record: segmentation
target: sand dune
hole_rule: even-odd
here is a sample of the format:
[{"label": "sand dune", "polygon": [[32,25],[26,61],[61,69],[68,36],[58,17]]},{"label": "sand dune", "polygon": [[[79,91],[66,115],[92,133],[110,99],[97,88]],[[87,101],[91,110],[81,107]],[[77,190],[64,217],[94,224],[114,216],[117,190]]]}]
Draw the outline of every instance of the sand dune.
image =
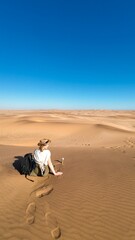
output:
[{"label": "sand dune", "polygon": [[[74,240],[135,240],[135,218],[134,214],[135,208],[135,134],[135,111],[93,111],[62,111],[0,111],[0,193],[1,197],[0,202],[0,240],[35,240],[44,239],[49,240],[53,239]],[[56,177],[50,174],[47,178],[37,177],[30,177],[27,179],[19,173],[20,160],[23,155],[28,152],[33,152],[39,139],[47,137],[53,141],[50,147],[53,161],[57,169],[64,172],[64,176]],[[58,161],[61,157],[65,157],[64,166]]]},{"label": "sand dune", "polygon": [[111,123],[113,124],[105,123],[107,124],[96,124],[97,127],[99,127],[110,130],[119,131],[126,132],[130,132],[134,133],[135,132],[134,128],[130,126],[131,127],[128,127],[120,125],[115,124]]},{"label": "sand dune", "polygon": [[[95,111],[95,117],[94,115],[94,111],[64,111],[58,111],[54,112],[54,116],[51,111],[46,112],[34,111],[21,111],[10,111],[6,112],[1,112],[0,116],[0,144],[16,145],[23,146],[35,146],[37,139],[47,136],[51,138],[54,146],[58,146],[62,144],[63,147],[68,145],[73,146],[81,146],[90,142],[93,137],[97,139],[97,135],[99,136],[101,132],[104,133],[110,129],[112,135],[112,130],[122,131],[134,133],[135,131],[135,126],[134,122],[132,118],[130,118],[131,114],[134,116],[135,114],[134,112],[129,114],[124,113],[124,118],[122,119],[114,118],[115,114],[117,116],[121,115],[117,113],[113,112],[108,112],[108,115],[106,111]],[[116,132],[116,140],[118,134]],[[100,126],[100,129],[95,129]],[[108,120],[108,116],[111,116]],[[127,115],[127,119],[125,118]]]}]

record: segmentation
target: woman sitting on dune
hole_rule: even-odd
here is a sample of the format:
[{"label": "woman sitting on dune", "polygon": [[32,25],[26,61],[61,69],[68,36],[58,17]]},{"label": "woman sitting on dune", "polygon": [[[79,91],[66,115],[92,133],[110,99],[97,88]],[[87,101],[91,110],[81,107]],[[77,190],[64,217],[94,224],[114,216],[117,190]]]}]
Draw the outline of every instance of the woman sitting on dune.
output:
[{"label": "woman sitting on dune", "polygon": [[[48,165],[54,175],[57,176],[64,174],[61,172],[56,172],[52,163],[51,158],[51,154],[50,150],[48,150],[50,142],[52,142],[48,139],[43,139],[41,140],[40,140],[38,144],[39,148],[34,151],[34,158],[38,169],[39,168],[41,172],[42,177],[43,176],[47,174],[45,173],[48,173]],[[38,176],[38,173],[37,174]]]}]

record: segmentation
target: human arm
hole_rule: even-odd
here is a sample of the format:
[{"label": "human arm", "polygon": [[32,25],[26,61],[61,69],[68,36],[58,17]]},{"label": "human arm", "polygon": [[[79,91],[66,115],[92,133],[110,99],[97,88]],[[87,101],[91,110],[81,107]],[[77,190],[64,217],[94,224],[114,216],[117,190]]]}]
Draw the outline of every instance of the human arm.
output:
[{"label": "human arm", "polygon": [[51,158],[49,158],[48,163],[49,166],[52,172],[55,176],[58,176],[64,174],[61,172],[56,172],[54,168],[52,163]]}]

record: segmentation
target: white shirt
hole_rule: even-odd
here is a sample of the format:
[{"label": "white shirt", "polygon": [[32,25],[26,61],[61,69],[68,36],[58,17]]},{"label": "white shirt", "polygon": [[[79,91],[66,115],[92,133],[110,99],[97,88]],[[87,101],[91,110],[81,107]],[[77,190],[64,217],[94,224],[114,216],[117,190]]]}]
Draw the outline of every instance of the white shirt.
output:
[{"label": "white shirt", "polygon": [[51,154],[50,150],[46,149],[42,151],[41,151],[38,149],[37,148],[34,152],[34,156],[35,162],[42,166],[45,165],[47,166],[48,165],[48,161],[51,156]]}]

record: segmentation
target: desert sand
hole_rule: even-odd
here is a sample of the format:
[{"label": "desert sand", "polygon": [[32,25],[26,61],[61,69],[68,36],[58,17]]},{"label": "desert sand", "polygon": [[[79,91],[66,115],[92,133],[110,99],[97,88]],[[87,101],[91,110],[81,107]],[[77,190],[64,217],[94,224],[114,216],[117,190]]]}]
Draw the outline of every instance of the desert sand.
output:
[{"label": "desert sand", "polygon": [[[0,113],[0,240],[49,240],[53,239],[70,240],[135,240],[135,111],[106,111],[102,110],[68,111],[49,110],[43,111],[13,111],[1,110]],[[47,177],[35,177],[29,176],[27,180],[25,176],[20,174],[18,170],[19,162],[22,156],[29,152],[33,152],[37,145],[38,141],[43,138],[50,138],[52,141],[50,148],[52,155],[52,160],[55,165],[57,170],[61,170],[64,174],[58,177],[51,174]],[[63,166],[59,161],[63,156],[65,158]]]}]

